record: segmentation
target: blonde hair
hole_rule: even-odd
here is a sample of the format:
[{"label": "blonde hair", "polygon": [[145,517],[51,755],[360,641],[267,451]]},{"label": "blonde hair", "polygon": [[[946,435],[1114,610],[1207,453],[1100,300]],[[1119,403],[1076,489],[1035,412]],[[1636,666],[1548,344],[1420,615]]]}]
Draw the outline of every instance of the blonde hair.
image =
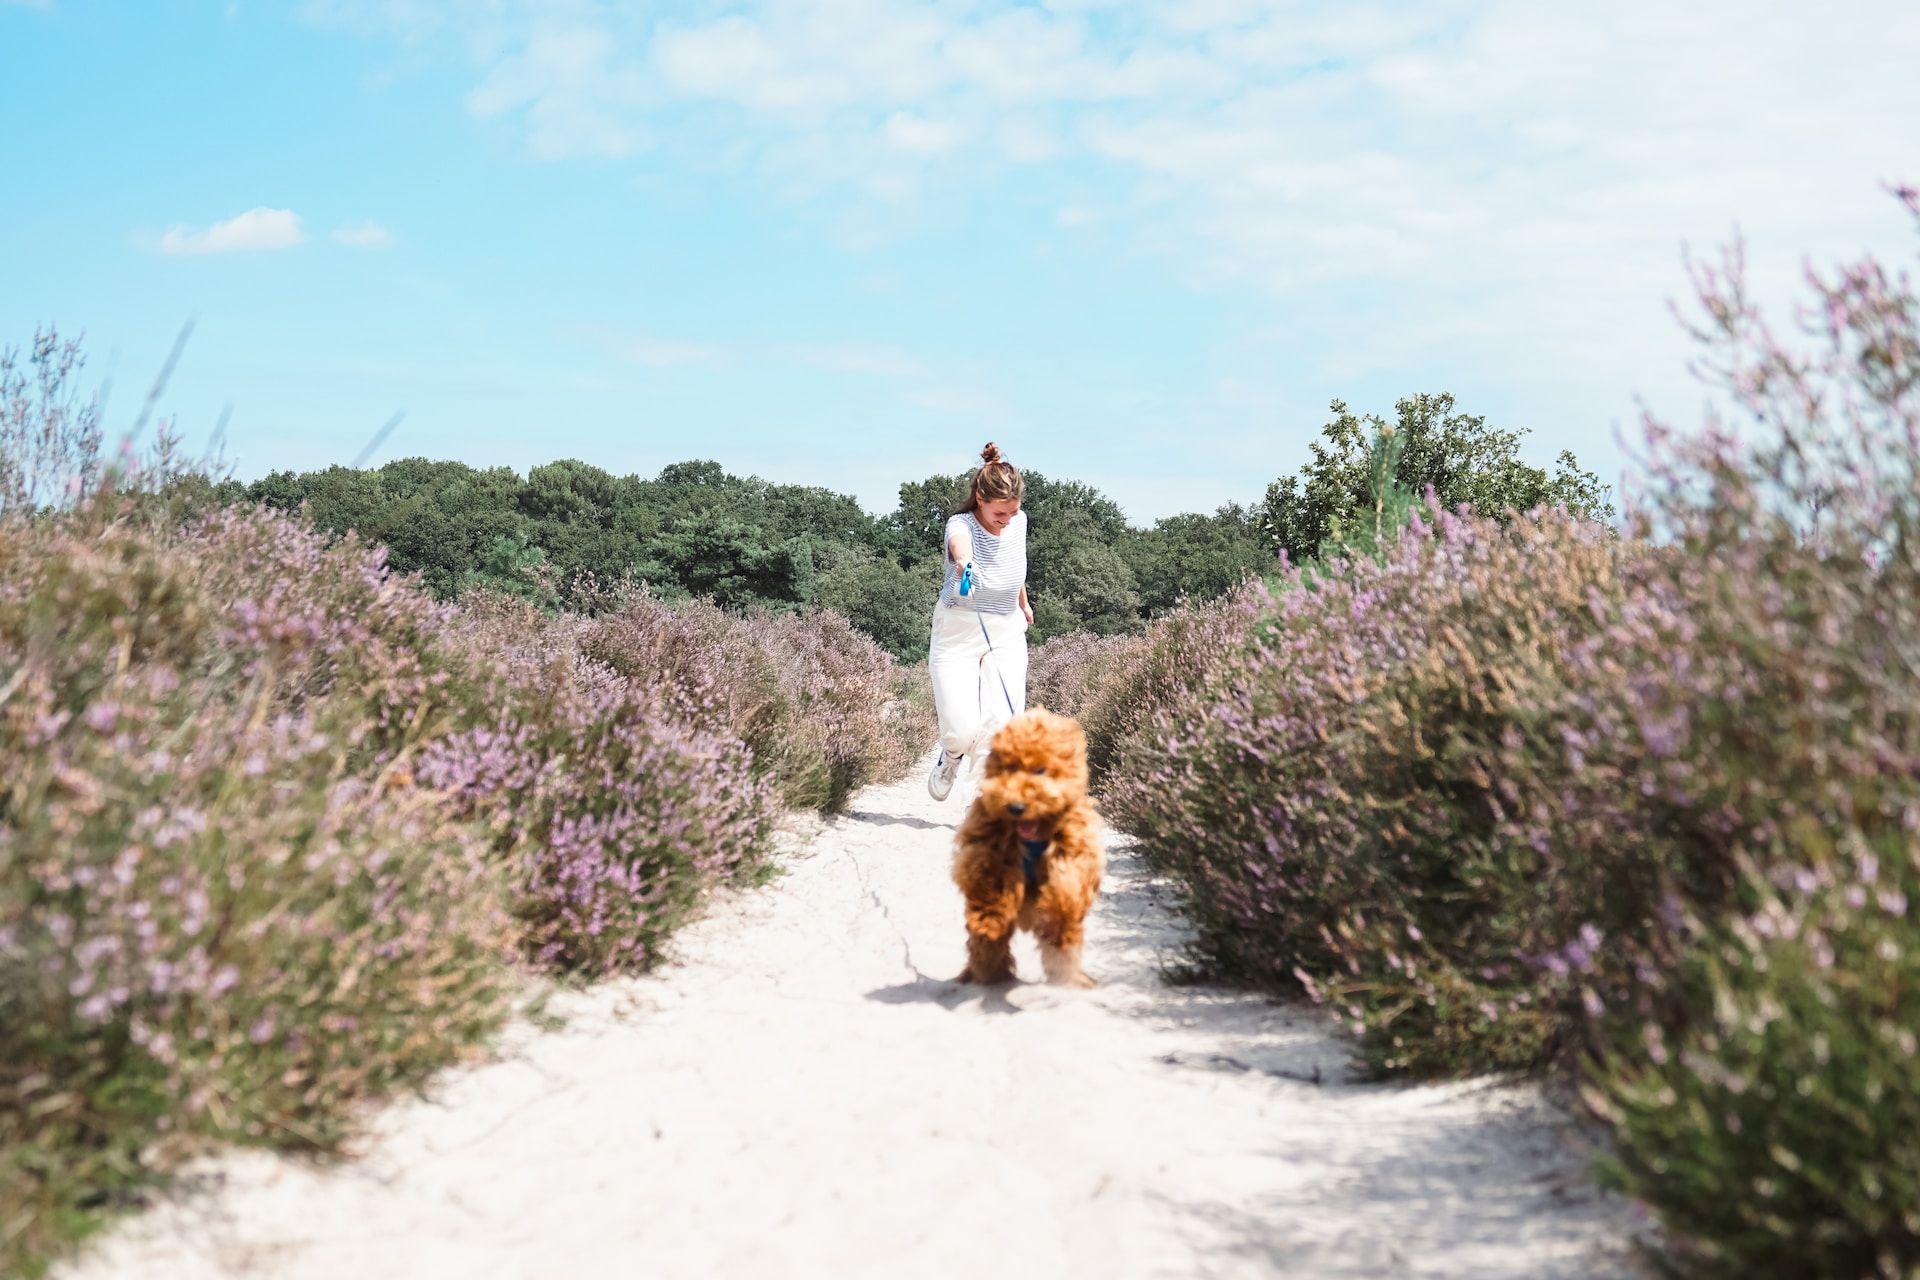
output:
[{"label": "blonde hair", "polygon": [[975,512],[983,502],[1021,500],[1024,496],[1024,483],[1021,473],[1011,464],[1003,460],[997,445],[989,441],[982,450],[982,465],[972,476],[968,500],[960,509],[961,512]]}]

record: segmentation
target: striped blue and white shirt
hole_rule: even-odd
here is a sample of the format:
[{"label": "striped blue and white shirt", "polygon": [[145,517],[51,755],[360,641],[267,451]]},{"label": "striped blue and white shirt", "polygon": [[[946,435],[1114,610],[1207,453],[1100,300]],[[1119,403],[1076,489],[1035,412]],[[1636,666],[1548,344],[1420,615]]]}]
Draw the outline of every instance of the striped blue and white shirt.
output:
[{"label": "striped blue and white shirt", "polygon": [[944,606],[970,608],[993,615],[1015,613],[1027,571],[1026,540],[1028,517],[1024,511],[1016,513],[999,537],[988,532],[971,511],[953,515],[946,524],[944,542],[950,543],[955,533],[965,530],[971,542],[974,577],[971,593],[963,598],[957,591],[960,567],[947,558],[946,577],[941,593]]}]

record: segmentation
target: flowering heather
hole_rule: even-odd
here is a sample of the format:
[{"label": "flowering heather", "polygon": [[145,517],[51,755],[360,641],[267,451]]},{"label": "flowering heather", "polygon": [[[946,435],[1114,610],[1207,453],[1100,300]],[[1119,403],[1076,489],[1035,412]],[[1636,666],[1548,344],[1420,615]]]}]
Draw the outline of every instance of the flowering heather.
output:
[{"label": "flowering heather", "polygon": [[1698,920],[1700,943],[1689,950],[1678,977],[1693,994],[1693,1020],[1672,1031],[1656,1021],[1620,1042],[1584,1097],[1617,1134],[1616,1152],[1600,1168],[1605,1180],[1650,1202],[1659,1211],[1669,1239],[1667,1263],[1681,1274],[1706,1277],[1908,1277],[1920,1256],[1920,948],[1907,897],[1917,879],[1910,866],[1891,876],[1872,853],[1824,858],[1773,883],[1758,874],[1747,881],[1746,909],[1723,921]]},{"label": "flowering heather", "polygon": [[353,1101],[406,1088],[475,1048],[502,1016],[516,961],[597,973],[646,964],[714,886],[760,872],[776,801],[836,806],[854,786],[907,768],[931,730],[912,676],[834,615],[741,618],[641,599],[604,618],[548,617],[523,602],[479,594],[454,609],[387,571],[383,552],[263,510],[226,508],[181,522],[181,504],[123,479],[68,512],[0,518],[0,1104],[0,1268],[31,1270],[195,1146],[214,1139],[328,1150],[346,1134]]},{"label": "flowering heather", "polygon": [[1088,738],[1089,762],[1096,786],[1107,782],[1124,754],[1134,743],[1148,741],[1205,690],[1216,677],[1235,668],[1259,601],[1267,598],[1263,587],[1255,583],[1205,603],[1185,603],[1149,624],[1144,635],[1099,636],[1077,631],[1053,639],[1033,650],[1029,667],[1029,702],[1079,718]]},{"label": "flowering heather", "polygon": [[1028,704],[1078,718],[1088,733],[1090,763],[1097,783],[1113,757],[1127,713],[1145,710],[1151,703],[1123,703],[1107,696],[1110,691],[1130,684],[1129,677],[1144,658],[1149,641],[1144,636],[1128,634],[1101,636],[1083,630],[1055,636],[1030,651],[1028,674]]},{"label": "flowering heather", "polygon": [[706,601],[666,603],[643,595],[626,600],[580,628],[580,650],[656,694],[675,716],[706,731],[736,736],[752,748],[755,772],[768,778],[787,807],[839,810],[854,791],[871,782],[892,780],[911,768],[934,738],[930,693],[919,688],[924,682],[835,612],[727,614]]},{"label": "flowering heather", "polygon": [[[1564,990],[1542,1012],[1541,976],[1521,960],[1573,943],[1617,881],[1618,863],[1572,862],[1558,881],[1546,874],[1556,849],[1536,831],[1539,809],[1580,803],[1567,784],[1530,796],[1524,740],[1515,741],[1507,699],[1557,671],[1554,647],[1569,648],[1596,632],[1591,595],[1616,587],[1614,543],[1605,528],[1554,513],[1508,525],[1429,510],[1381,560],[1363,559],[1272,595],[1256,592],[1242,607],[1254,615],[1238,659],[1128,749],[1107,789],[1107,810],[1140,839],[1143,853],[1185,885],[1207,967],[1251,982],[1307,992],[1349,1010],[1376,1066],[1428,1070],[1532,1064],[1553,1047]],[[1645,909],[1637,898],[1598,918],[1608,927]],[[1176,646],[1162,661],[1172,671],[1193,665]]]},{"label": "flowering heather", "polygon": [[[1740,714],[1693,724],[1675,756],[1710,762],[1741,873],[1735,909],[1695,920],[1695,941],[1675,979],[1680,1014],[1645,1029],[1642,1044],[1617,1036],[1588,1101],[1617,1127],[1613,1180],[1660,1211],[1674,1270],[1706,1277],[1909,1276],[1920,1270],[1920,1006],[1915,999],[1920,927],[1910,905],[1920,886],[1920,340],[1920,301],[1910,280],[1869,260],[1808,280],[1816,301],[1801,317],[1816,349],[1791,350],[1748,302],[1738,253],[1696,276],[1715,368],[1763,429],[1751,446],[1714,432],[1694,441],[1663,440],[1662,484],[1647,517],[1681,549],[1701,644],[1727,647],[1746,682],[1724,699]],[[1920,192],[1896,192],[1919,219]]]},{"label": "flowering heather", "polygon": [[717,883],[756,870],[770,829],[772,796],[751,773],[749,754],[737,738],[696,728],[678,716],[655,691],[582,653],[580,641],[592,624],[577,618],[548,619],[523,601],[482,597],[463,615],[461,644],[488,659],[489,693],[469,723],[429,743],[418,758],[418,782],[441,793],[453,814],[485,824],[513,878],[514,909],[527,955],[540,964],[603,972],[650,963],[663,939]]},{"label": "flowering heather", "polygon": [[1502,524],[1428,503],[1398,537],[1251,600],[1246,640],[1228,660],[1169,651],[1167,670],[1210,669],[1143,714],[1107,781],[1107,810],[1184,889],[1201,960],[1215,971],[1324,1002],[1353,1032],[1373,1069],[1431,1074],[1556,1064],[1584,1076],[1583,1098],[1618,1138],[1608,1176],[1655,1207],[1665,1229],[1662,1263],[1676,1274],[1718,1277],[1911,1276],[1920,1265],[1920,1088],[1911,969],[1920,941],[1911,904],[1920,884],[1920,329],[1920,307],[1908,282],[1868,262],[1813,281],[1812,355],[1787,349],[1746,302],[1737,255],[1697,276],[1716,370],[1758,424],[1745,441],[1715,427],[1686,440],[1650,424],[1644,470],[1652,479],[1619,533],[1562,512],[1538,511]]},{"label": "flowering heather", "polygon": [[351,1101],[409,1086],[472,1046],[500,1017],[508,935],[495,875],[474,832],[449,823],[436,800],[408,785],[403,759],[446,709],[448,671],[432,657],[431,639],[447,619],[426,597],[385,576],[379,555],[350,541],[334,545],[278,519],[237,511],[175,534],[104,498],[72,517],[9,520],[0,532],[0,1039],[0,1262],[24,1268],[201,1138],[325,1148],[339,1139]]}]

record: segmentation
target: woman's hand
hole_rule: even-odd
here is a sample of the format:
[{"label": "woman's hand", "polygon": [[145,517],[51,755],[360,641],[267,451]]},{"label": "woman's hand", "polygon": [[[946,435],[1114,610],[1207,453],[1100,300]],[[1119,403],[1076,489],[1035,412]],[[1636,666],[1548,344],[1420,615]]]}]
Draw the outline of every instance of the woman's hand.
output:
[{"label": "woman's hand", "polygon": [[1019,600],[1019,607],[1027,625],[1031,627],[1034,621],[1034,613],[1028,597],[1026,587],[1022,585]]}]

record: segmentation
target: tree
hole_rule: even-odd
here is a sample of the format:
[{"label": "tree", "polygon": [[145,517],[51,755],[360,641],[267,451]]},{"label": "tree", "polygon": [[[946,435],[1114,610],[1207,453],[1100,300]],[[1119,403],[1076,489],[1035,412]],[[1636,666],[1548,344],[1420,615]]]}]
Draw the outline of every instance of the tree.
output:
[{"label": "tree", "polygon": [[905,566],[930,557],[941,560],[944,529],[948,519],[968,498],[971,472],[954,475],[935,475],[918,482],[904,482],[899,487],[899,500],[895,511],[881,523],[881,541],[886,550]]},{"label": "tree", "polygon": [[1129,529],[1124,513],[1117,503],[1093,487],[1077,481],[1054,481],[1035,471],[1024,472],[1025,492],[1023,507],[1033,525],[1043,529],[1065,521],[1074,513],[1084,518],[1085,525],[1099,541],[1111,546],[1122,538]]},{"label": "tree", "polygon": [[[1456,413],[1454,396],[1446,393],[1405,397],[1396,403],[1395,435],[1404,442],[1393,480],[1421,497],[1430,485],[1440,503],[1452,508],[1464,503],[1492,516],[1557,504],[1602,520],[1613,516],[1608,490],[1593,473],[1581,470],[1572,452],[1561,452],[1553,476],[1520,460],[1517,449],[1526,432],[1489,428],[1484,417]],[[1387,423],[1376,415],[1356,416],[1343,401],[1330,404],[1334,419],[1322,429],[1324,441],[1311,443],[1312,461],[1295,476],[1283,477],[1269,486],[1258,519],[1267,545],[1297,563],[1311,556],[1333,533],[1335,519],[1352,514],[1368,501],[1370,444]]]},{"label": "tree", "polygon": [[[902,483],[896,508],[884,518],[870,517],[849,494],[731,474],[712,459],[673,463],[652,477],[618,476],[578,459],[560,459],[526,473],[409,457],[366,472],[338,466],[302,474],[279,471],[246,487],[245,497],[285,509],[306,508],[318,526],[384,543],[396,571],[415,572],[444,600],[479,585],[519,589],[531,554],[562,607],[592,609],[595,594],[574,584],[640,580],[662,596],[707,595],[727,609],[832,607],[904,661],[919,658],[944,566],[941,547],[946,520],[968,495],[971,471]],[[1207,600],[1272,567],[1281,548],[1296,561],[1314,556],[1339,529],[1346,540],[1368,498],[1369,443],[1386,424],[1334,402],[1334,415],[1299,474],[1274,482],[1261,505],[1166,517],[1147,529],[1130,527],[1119,504],[1089,484],[1025,472],[1029,573],[1037,640],[1077,628],[1108,634],[1132,629],[1188,599]],[[1442,395],[1410,397],[1398,402],[1396,482],[1418,494],[1430,483],[1443,501],[1505,510],[1552,502],[1605,514],[1606,489],[1564,454],[1554,476],[1518,460],[1521,433],[1495,430]],[[207,502],[228,498],[225,489],[209,489]]]},{"label": "tree", "polygon": [[940,587],[939,562],[925,559],[911,569],[902,568],[894,559],[864,547],[823,544],[816,552],[816,573],[813,606],[833,609],[903,662],[911,663],[926,657],[929,637],[929,619]]},{"label": "tree", "polygon": [[1201,600],[1214,598],[1237,586],[1244,578],[1272,570],[1276,558],[1262,537],[1256,513],[1236,503],[1228,503],[1210,516],[1193,512],[1160,519],[1151,530],[1131,530],[1115,547],[1133,570],[1143,607],[1148,616],[1160,616],[1186,598]]},{"label": "tree", "polygon": [[497,538],[476,567],[464,574],[462,590],[489,590],[529,600],[544,608],[551,608],[558,602],[552,574],[543,549],[529,543],[522,537],[508,535]]},{"label": "tree", "polygon": [[[1137,630],[1141,624],[1141,603],[1131,568],[1110,545],[1089,539],[1072,546],[1061,557],[1040,598],[1061,605],[1071,625],[1057,630],[1082,629],[1104,635]],[[1055,627],[1040,627],[1037,640],[1049,639]]]},{"label": "tree", "polygon": [[813,591],[813,553],[807,539],[797,538],[774,543],[764,533],[721,511],[681,518],[646,547],[649,558],[658,562],[671,576],[670,583],[691,594],[711,597],[723,608],[742,609],[755,605],[792,608],[807,602]]},{"label": "tree", "polygon": [[1041,640],[1062,632],[1083,628],[1103,635],[1134,629],[1140,624],[1140,600],[1132,568],[1102,535],[1105,531],[1087,509],[1078,506],[1065,509],[1054,521],[1036,527],[1029,537],[1029,590],[1035,611],[1034,639]]},{"label": "tree", "polygon": [[611,527],[618,502],[618,483],[612,475],[598,467],[574,459],[565,459],[531,469],[518,497],[521,510],[532,520],[545,523],[561,523]]},{"label": "tree", "polygon": [[245,499],[291,512],[305,506],[316,526],[341,535],[352,529],[370,540],[386,544],[394,571],[420,574],[428,588],[444,600],[458,595],[467,579],[502,537],[518,537],[539,544],[532,522],[518,509],[523,482],[510,468],[481,471],[460,463],[410,458],[397,460],[372,471],[336,466],[310,473],[275,472],[245,487]]}]

